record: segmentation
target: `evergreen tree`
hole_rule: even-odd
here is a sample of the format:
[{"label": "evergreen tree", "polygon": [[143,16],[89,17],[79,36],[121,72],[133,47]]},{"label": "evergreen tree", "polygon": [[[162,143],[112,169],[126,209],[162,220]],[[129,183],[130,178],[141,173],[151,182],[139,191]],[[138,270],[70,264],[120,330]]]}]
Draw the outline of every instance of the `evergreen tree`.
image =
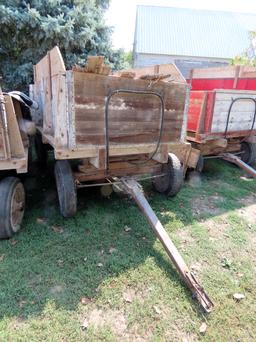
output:
[{"label": "evergreen tree", "polygon": [[111,29],[105,25],[104,18],[104,13],[109,4],[109,0],[0,0],[0,76],[2,76],[2,84],[4,89],[27,89],[28,84],[32,81],[33,70],[32,65],[36,63],[52,48],[56,45],[60,47],[66,66],[69,67],[75,64],[84,64],[88,54],[100,54],[106,56],[106,60],[110,62],[113,66],[117,66],[120,58],[120,51],[112,52],[110,40]]}]

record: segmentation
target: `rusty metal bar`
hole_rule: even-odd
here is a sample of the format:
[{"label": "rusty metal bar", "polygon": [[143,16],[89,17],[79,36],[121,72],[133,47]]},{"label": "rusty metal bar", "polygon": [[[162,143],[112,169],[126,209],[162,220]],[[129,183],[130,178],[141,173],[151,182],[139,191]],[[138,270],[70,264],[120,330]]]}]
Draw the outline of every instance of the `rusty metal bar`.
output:
[{"label": "rusty metal bar", "polygon": [[238,157],[237,156],[230,153],[225,153],[221,155],[221,158],[225,160],[235,164],[241,168],[245,171],[250,175],[255,178],[256,178],[256,170],[244,162]]},{"label": "rusty metal bar", "polygon": [[126,192],[131,195],[134,200],[144,215],[151,227],[153,231],[156,235],[162,244],[171,260],[174,264],[179,273],[186,284],[200,303],[206,312],[210,312],[214,305],[208,296],[204,291],[203,287],[198,283],[193,274],[189,269],[186,264],[182,257],[175,246],[164,228],[151,207],[142,192],[139,185],[135,179],[129,178],[121,178],[122,183]]}]

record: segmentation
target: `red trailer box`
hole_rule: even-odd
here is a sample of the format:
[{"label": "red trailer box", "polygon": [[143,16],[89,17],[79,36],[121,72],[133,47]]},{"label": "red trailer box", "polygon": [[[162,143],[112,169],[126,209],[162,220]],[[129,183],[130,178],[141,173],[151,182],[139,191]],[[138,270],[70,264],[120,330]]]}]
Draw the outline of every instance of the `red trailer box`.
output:
[{"label": "red trailer box", "polygon": [[[256,161],[256,68],[251,67],[230,66],[229,67],[202,69],[192,69],[190,83],[192,86],[188,111],[187,134],[187,139],[193,143],[194,147],[200,150],[202,156],[214,156],[229,152],[240,154],[242,160],[246,163],[251,164]],[[202,169],[203,161],[201,157],[198,166],[199,171]]]}]

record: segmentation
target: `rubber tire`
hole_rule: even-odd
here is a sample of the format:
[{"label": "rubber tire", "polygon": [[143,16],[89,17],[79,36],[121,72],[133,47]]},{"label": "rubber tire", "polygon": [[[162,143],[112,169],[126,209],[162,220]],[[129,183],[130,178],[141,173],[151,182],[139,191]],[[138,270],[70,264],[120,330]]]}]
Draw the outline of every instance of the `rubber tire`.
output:
[{"label": "rubber tire", "polygon": [[241,151],[245,153],[242,153],[241,156],[241,160],[250,165],[254,164],[256,161],[256,143],[244,142],[242,142],[241,145]]},{"label": "rubber tire", "polygon": [[[166,171],[167,175],[166,176],[157,178],[153,178],[152,183],[154,190],[158,192],[163,193],[168,196],[173,197],[179,192],[183,184],[184,180],[183,169],[181,164],[179,160],[176,156],[176,155],[170,153],[169,156],[168,161],[169,162],[164,165],[163,170],[164,174]],[[158,183],[161,182],[161,184]]]},{"label": "rubber tire", "polygon": [[75,182],[70,164],[67,160],[60,160],[56,161],[54,170],[59,202],[60,210],[61,214],[66,218],[72,217],[76,214],[77,210],[77,192]]},{"label": "rubber tire", "polygon": [[203,171],[204,165],[204,159],[202,155],[200,155],[196,166],[195,170],[200,173]]},{"label": "rubber tire", "polygon": [[[5,177],[0,183],[0,197],[1,201],[0,210],[0,239],[6,239],[11,237],[20,230],[21,225],[23,217],[23,214],[22,216],[20,224],[14,228],[11,221],[11,200],[15,189],[18,184],[21,184],[25,195],[25,191],[23,185],[18,178],[14,177]],[[25,196],[24,198],[24,208],[25,206]]]},{"label": "rubber tire", "polygon": [[38,163],[42,166],[46,166],[47,165],[48,157],[48,150],[46,144],[43,144],[42,139],[42,135],[38,132],[37,132],[34,139],[35,139],[35,150],[37,158]]}]

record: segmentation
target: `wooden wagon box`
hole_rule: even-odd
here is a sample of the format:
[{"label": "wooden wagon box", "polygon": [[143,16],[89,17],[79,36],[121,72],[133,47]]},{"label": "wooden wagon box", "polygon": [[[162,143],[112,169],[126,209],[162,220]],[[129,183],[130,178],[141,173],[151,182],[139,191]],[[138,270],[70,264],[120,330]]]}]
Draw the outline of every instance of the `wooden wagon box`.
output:
[{"label": "wooden wagon box", "polygon": [[[108,174],[119,175],[150,172],[167,162],[169,152],[175,153],[182,162],[187,162],[191,149],[191,145],[185,142],[186,128],[186,102],[188,98],[188,85],[174,65],[168,65],[169,72],[174,79],[168,82],[159,80],[141,79],[142,70],[134,71],[134,78],[120,77],[118,73],[114,75],[105,75],[100,73],[88,72],[80,68],[66,69],[59,49],[55,46],[34,68],[34,84],[30,86],[30,96],[39,104],[39,109],[32,113],[35,122],[43,137],[44,142],[50,144],[54,149],[55,159],[84,159],[78,170],[84,171],[79,180],[87,180],[101,178],[105,175],[108,167]],[[154,154],[149,162],[143,165],[135,164],[136,160],[147,159],[152,153]],[[146,70],[154,73],[155,69],[152,67]],[[131,158],[135,163],[127,163]]]},{"label": "wooden wagon box", "polygon": [[194,147],[200,149],[202,155],[215,155],[225,152],[234,152],[243,153],[244,161],[254,160],[254,154],[256,138],[256,68],[247,66],[226,66],[228,67],[197,69],[192,70],[190,80],[188,80],[192,88],[190,95],[190,99],[188,113],[187,136],[188,141],[192,142]]},{"label": "wooden wagon box", "polygon": [[238,138],[256,134],[256,124],[255,120],[256,104],[256,91],[218,90],[212,91],[192,91],[190,95],[190,100],[188,114],[188,139],[198,143],[221,138]]}]

